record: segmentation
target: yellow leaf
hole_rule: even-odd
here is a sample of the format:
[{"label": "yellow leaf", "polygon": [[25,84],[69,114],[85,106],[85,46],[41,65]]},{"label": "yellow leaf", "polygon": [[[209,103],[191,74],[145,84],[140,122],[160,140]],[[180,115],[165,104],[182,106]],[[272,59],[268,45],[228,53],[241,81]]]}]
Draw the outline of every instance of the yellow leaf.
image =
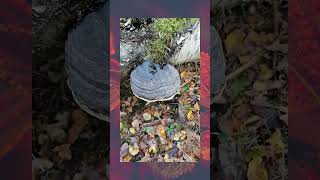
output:
[{"label": "yellow leaf", "polygon": [[182,71],[180,74],[181,79],[184,79],[187,73],[186,71]]},{"label": "yellow leaf", "polygon": [[285,146],[281,138],[281,133],[279,129],[276,129],[276,130],[272,135],[267,141],[273,148],[276,154],[277,153],[283,153],[285,149]]},{"label": "yellow leaf", "polygon": [[180,140],[184,140],[186,137],[186,132],[184,131],[179,132],[181,133]]},{"label": "yellow leaf", "polygon": [[190,121],[193,120],[194,116],[193,115],[193,111],[191,110],[189,110],[187,115],[187,119]]},{"label": "yellow leaf", "polygon": [[130,161],[132,158],[132,156],[128,154],[129,155],[124,156],[123,159],[124,162],[130,162]]},{"label": "yellow leaf", "polygon": [[227,37],[225,41],[226,48],[228,53],[231,54],[236,54],[240,52],[243,48],[243,42],[245,35],[246,34],[242,31],[238,29],[230,33]]},{"label": "yellow leaf", "polygon": [[195,111],[199,111],[200,109],[200,107],[198,103],[195,103],[193,107],[193,108]]},{"label": "yellow leaf", "polygon": [[131,134],[135,134],[136,132],[136,130],[135,129],[131,127],[130,129],[129,127],[129,130]]},{"label": "yellow leaf", "polygon": [[163,125],[159,125],[157,128],[158,134],[162,137],[166,137],[166,133],[165,128]]},{"label": "yellow leaf", "polygon": [[151,153],[156,154],[157,152],[157,148],[155,146],[151,146],[149,149],[149,153]]},{"label": "yellow leaf", "polygon": [[268,173],[261,157],[259,157],[255,159],[251,160],[248,166],[247,176],[248,180],[268,180]]},{"label": "yellow leaf", "polygon": [[124,123],[120,122],[120,129],[123,129],[123,124]]},{"label": "yellow leaf", "polygon": [[129,153],[133,156],[137,155],[139,152],[139,146],[136,144],[132,145],[134,146],[129,146]]},{"label": "yellow leaf", "polygon": [[174,140],[177,141],[180,139],[181,134],[179,132],[174,135]]},{"label": "yellow leaf", "polygon": [[165,162],[171,162],[173,161],[169,158],[168,154],[165,154],[164,159]]}]

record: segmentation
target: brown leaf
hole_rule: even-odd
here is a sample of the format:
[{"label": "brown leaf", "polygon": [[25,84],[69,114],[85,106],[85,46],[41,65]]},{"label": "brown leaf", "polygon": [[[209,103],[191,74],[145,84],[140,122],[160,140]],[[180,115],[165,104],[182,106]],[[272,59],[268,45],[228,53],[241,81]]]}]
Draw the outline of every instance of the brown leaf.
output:
[{"label": "brown leaf", "polygon": [[47,132],[51,140],[57,142],[63,143],[65,141],[66,135],[65,131],[63,129],[56,127],[53,125],[48,125],[46,129]]},{"label": "brown leaf", "polygon": [[269,65],[263,64],[260,65],[260,70],[259,79],[262,80],[267,80],[271,79],[273,75],[273,71],[267,66]]},{"label": "brown leaf", "polygon": [[70,144],[63,144],[65,145],[56,146],[53,150],[54,152],[58,152],[58,156],[63,160],[70,160],[72,157],[72,153],[70,149]]},{"label": "brown leaf", "polygon": [[133,128],[136,128],[134,129],[138,130],[140,129],[139,125],[139,123],[140,125],[139,120],[135,119],[136,120],[133,120],[131,124]]},{"label": "brown leaf", "polygon": [[72,121],[73,123],[71,127],[68,132],[68,138],[67,143],[69,144],[73,144],[78,138],[80,134],[80,133],[87,124],[88,123],[88,119],[87,114],[82,111],[83,110],[78,109],[76,110],[74,110],[72,114]]},{"label": "brown leaf", "polygon": [[53,165],[53,164],[50,160],[42,158],[39,158],[32,160],[32,169],[35,173],[40,171],[41,170],[46,170],[50,169]]}]

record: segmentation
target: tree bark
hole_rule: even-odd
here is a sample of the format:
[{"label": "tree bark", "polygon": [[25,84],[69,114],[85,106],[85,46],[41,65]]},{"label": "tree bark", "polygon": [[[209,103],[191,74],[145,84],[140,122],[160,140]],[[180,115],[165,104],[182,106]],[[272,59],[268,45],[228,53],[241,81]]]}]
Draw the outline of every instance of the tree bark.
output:
[{"label": "tree bark", "polygon": [[[175,65],[184,63],[188,62],[192,62],[199,61],[200,57],[200,23],[196,23],[192,31],[187,31],[180,35],[177,35],[173,42],[173,53],[169,59],[168,62]],[[139,64],[144,61],[147,56],[147,40],[141,40],[140,42],[136,42],[128,41],[128,43],[124,40],[120,42],[120,54],[121,66],[121,79],[127,79],[132,70]]]}]

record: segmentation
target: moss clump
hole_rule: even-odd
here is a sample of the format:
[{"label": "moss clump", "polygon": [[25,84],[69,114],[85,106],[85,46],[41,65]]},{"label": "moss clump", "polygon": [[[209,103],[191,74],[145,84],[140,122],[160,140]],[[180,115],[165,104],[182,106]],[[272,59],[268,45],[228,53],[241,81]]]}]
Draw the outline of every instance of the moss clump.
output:
[{"label": "moss clump", "polygon": [[170,43],[175,34],[182,32],[185,28],[194,24],[198,21],[198,18],[159,18],[152,24],[152,28],[156,33],[158,37],[152,40],[151,41],[148,50],[148,54],[152,60],[156,63],[160,64],[164,64],[166,63],[166,59],[168,59],[169,53]]}]

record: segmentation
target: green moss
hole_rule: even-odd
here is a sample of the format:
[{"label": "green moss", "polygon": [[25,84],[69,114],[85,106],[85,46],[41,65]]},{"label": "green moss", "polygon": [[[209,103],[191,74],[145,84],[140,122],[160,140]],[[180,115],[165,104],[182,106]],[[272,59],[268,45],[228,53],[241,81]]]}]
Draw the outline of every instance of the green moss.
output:
[{"label": "green moss", "polygon": [[158,34],[158,37],[150,42],[149,48],[148,50],[148,54],[153,61],[160,64],[165,64],[165,59],[167,59],[169,54],[169,50],[170,42],[174,35],[180,32],[190,25],[194,24],[199,20],[196,18],[160,18],[155,21],[152,25],[152,29]]}]

